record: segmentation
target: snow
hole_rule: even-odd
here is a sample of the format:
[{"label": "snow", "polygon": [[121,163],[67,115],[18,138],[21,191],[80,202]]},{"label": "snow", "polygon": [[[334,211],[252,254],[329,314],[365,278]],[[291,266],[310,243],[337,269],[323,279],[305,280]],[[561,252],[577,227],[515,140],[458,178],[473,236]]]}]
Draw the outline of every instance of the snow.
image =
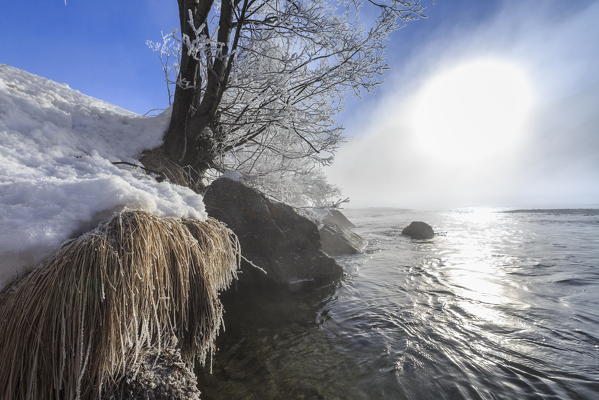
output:
[{"label": "snow", "polygon": [[202,197],[189,189],[165,182],[158,182],[136,168],[114,166],[113,161],[124,161],[139,164],[136,160],[142,150],[156,147],[161,144],[162,136],[168,122],[168,113],[155,117],[144,117],[82,94],[69,87],[6,65],[0,65],[0,289],[16,277],[28,270],[67,240],[93,228],[115,212],[125,208],[145,210],[159,216],[206,218]]},{"label": "snow", "polygon": [[243,178],[243,176],[241,172],[233,170],[227,170],[220,176],[224,178],[230,179],[237,182],[241,182]]}]

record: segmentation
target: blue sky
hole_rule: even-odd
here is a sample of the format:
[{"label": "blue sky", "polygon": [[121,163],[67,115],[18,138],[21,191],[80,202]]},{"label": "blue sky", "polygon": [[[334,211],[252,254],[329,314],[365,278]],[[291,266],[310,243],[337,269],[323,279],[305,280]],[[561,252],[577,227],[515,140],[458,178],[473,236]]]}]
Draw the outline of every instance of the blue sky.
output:
[{"label": "blue sky", "polygon": [[[158,40],[162,31],[168,31],[177,26],[176,1],[140,0],[133,1],[111,0],[71,0],[65,5],[64,0],[46,0],[36,2],[35,6],[23,1],[6,1],[0,14],[0,62],[7,64],[65,83],[82,92],[140,113],[166,104],[166,94],[157,57],[145,45],[146,40]],[[491,0],[436,0],[428,4],[427,19],[409,24],[391,37],[387,53],[390,69],[387,79],[401,79],[392,73],[401,69],[410,58],[429,42],[451,35],[466,35],[491,21],[498,12],[517,3],[526,3],[517,18],[526,19],[539,12],[554,18],[572,12],[589,4],[587,0],[566,1],[554,0],[535,1]],[[365,100],[349,98],[347,102],[348,112]],[[381,89],[364,95],[367,100],[375,100]]]},{"label": "blue sky", "polygon": [[[0,62],[7,64],[65,83],[87,94],[141,113],[165,105],[166,97],[159,64],[155,55],[145,45],[146,40],[158,40],[161,30],[168,31],[177,26],[176,1],[152,0],[123,1],[119,0],[69,0],[66,6],[63,0],[42,0],[32,6],[30,2],[8,1],[3,4],[0,19]],[[428,19],[411,24],[394,35],[391,39],[388,53],[390,65],[400,65],[416,49],[434,35],[445,24],[454,24],[462,26],[476,26],[492,15],[501,2],[494,0],[440,0],[427,11]]]},{"label": "blue sky", "polygon": [[[347,97],[345,110],[338,116],[350,141],[338,154],[330,176],[358,205],[439,206],[430,200],[444,198],[442,205],[459,206],[477,205],[504,206],[599,206],[599,84],[599,2],[589,0],[437,0],[427,10],[428,19],[411,23],[390,38],[387,54],[390,69],[385,76],[385,83],[360,98]],[[0,62],[65,83],[82,92],[139,113],[165,106],[167,99],[158,59],[145,45],[146,40],[159,40],[161,30],[168,31],[177,26],[175,0],[70,0],[66,6],[63,0],[42,0],[35,2],[5,1],[0,12]],[[535,92],[536,108],[531,127],[512,156],[490,161],[485,165],[469,166],[469,171],[449,168],[423,154],[415,155],[409,145],[410,133],[401,125],[408,117],[403,106],[431,79],[456,65],[483,57],[491,57],[518,65],[529,77]],[[356,157],[363,157],[364,152],[378,153],[369,163],[355,163]]]},{"label": "blue sky", "polygon": [[155,55],[145,45],[146,40],[159,38],[161,29],[169,29],[176,25],[176,2],[156,0],[137,1],[107,0],[71,0],[65,7],[64,0],[45,0],[36,2],[10,1],[4,2],[0,16],[0,62],[14,66],[67,84],[84,93],[138,112],[162,105],[166,102],[165,90],[161,80],[160,67]]}]

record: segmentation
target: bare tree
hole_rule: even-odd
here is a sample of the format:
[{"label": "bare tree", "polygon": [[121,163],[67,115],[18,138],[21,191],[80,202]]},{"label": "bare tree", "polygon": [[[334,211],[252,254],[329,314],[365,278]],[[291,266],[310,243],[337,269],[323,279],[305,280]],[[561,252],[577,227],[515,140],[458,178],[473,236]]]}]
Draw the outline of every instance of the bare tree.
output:
[{"label": "bare tree", "polygon": [[389,34],[406,22],[422,17],[422,0],[340,0],[336,2],[320,0],[178,0],[181,35],[180,42],[181,58],[179,63],[170,123],[161,152],[162,156],[186,169],[194,181],[199,183],[208,169],[250,168],[255,159],[264,154],[274,155],[283,161],[307,156],[326,165],[340,140],[340,129],[333,121],[334,114],[339,110],[342,94],[349,91],[359,92],[377,84],[385,67],[383,54],[385,42]]}]

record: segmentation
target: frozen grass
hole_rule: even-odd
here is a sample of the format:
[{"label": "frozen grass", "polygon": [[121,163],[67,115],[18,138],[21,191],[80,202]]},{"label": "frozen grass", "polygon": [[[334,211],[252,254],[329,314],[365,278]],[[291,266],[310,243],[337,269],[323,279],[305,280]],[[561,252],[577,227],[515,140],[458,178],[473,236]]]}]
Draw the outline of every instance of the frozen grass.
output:
[{"label": "frozen grass", "polygon": [[32,272],[9,287],[0,298],[0,398],[19,400],[98,399],[103,387],[112,385],[147,347],[166,348],[176,336],[185,363],[192,368],[195,361],[205,363],[214,351],[214,342],[222,323],[222,307],[218,293],[228,286],[235,277],[239,266],[239,244],[233,233],[218,221],[157,217],[145,212],[121,212],[94,230],[66,243]]}]

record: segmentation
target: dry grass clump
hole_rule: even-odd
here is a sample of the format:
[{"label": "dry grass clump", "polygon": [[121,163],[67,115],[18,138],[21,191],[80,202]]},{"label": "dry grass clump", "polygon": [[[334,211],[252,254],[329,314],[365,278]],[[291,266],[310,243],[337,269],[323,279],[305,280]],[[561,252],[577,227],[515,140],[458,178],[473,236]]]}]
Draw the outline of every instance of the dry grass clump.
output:
[{"label": "dry grass clump", "polygon": [[197,192],[201,192],[203,188],[202,182],[197,180],[196,174],[189,167],[185,168],[174,162],[170,158],[166,156],[161,148],[157,148],[152,150],[146,150],[143,154],[140,160],[147,172],[153,172],[161,175],[161,179],[166,179],[170,182],[190,188]]},{"label": "dry grass clump", "polygon": [[0,302],[0,398],[20,400],[98,399],[104,385],[125,374],[127,366],[148,347],[160,349],[168,346],[173,336],[177,338],[184,362],[193,367],[195,360],[204,363],[214,350],[214,342],[222,323],[223,308],[218,293],[228,286],[235,277],[239,266],[239,243],[230,230],[215,220],[200,221],[188,219],[160,218],[144,212],[128,211],[119,214],[95,230],[67,243],[53,256],[11,288]]}]

